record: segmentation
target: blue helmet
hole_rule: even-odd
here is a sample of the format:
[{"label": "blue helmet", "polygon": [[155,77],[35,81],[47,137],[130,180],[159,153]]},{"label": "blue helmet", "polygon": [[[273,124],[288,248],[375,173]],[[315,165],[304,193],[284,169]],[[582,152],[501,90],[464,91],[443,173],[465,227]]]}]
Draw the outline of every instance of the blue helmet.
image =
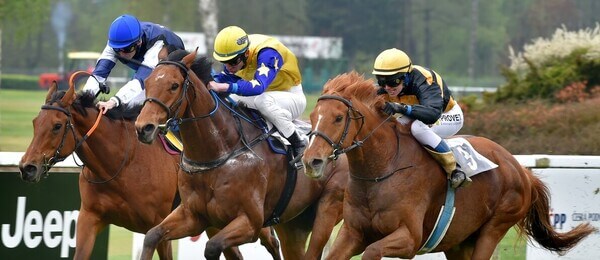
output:
[{"label": "blue helmet", "polygon": [[109,29],[108,36],[108,45],[112,48],[123,48],[127,47],[136,42],[141,38],[142,32],[140,23],[137,18],[131,15],[126,14],[118,17],[113,21]]}]

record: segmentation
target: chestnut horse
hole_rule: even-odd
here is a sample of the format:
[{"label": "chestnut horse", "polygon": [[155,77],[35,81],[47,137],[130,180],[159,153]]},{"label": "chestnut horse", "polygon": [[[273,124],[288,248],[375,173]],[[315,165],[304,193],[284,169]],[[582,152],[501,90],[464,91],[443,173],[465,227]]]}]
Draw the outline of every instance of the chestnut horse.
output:
[{"label": "chestnut horse", "polygon": [[[380,259],[385,256],[411,258],[415,256],[432,231],[447,192],[447,179],[443,170],[410,133],[410,127],[393,120],[381,110],[385,100],[378,96],[372,80],[366,80],[355,71],[337,76],[326,83],[323,92],[310,117],[313,128],[309,144],[303,158],[307,174],[315,179],[322,176],[324,167],[341,153],[346,153],[350,167],[350,177],[344,200],[344,223],[327,259],[347,259],[364,251],[363,259]],[[472,186],[455,190],[455,215],[443,239],[431,252],[443,252],[448,259],[490,259],[497,245],[509,229],[515,225],[545,248],[560,253],[569,249],[595,230],[589,223],[578,226],[566,233],[558,233],[553,230],[549,218],[549,196],[547,188],[532,172],[522,167],[510,153],[499,145],[483,137],[469,136],[465,137],[476,150],[500,167],[474,176]]]},{"label": "chestnut horse", "polygon": [[[55,83],[50,87],[46,99],[46,103],[33,121],[34,129],[34,136],[19,165],[22,180],[33,182],[38,182],[42,176],[46,175],[53,165],[75,152],[85,165],[80,175],[79,184],[81,203],[76,229],[76,246],[74,259],[89,259],[97,234],[110,224],[114,224],[135,232],[144,233],[161,222],[172,210],[177,191],[177,177],[180,155],[169,155],[159,142],[151,145],[138,143],[133,122],[139,111],[140,107],[124,110],[117,108],[108,111],[106,116],[101,116],[100,112],[95,106],[95,96],[91,94],[75,95],[72,81],[70,88],[67,92],[56,92],[57,87]],[[269,230],[264,230],[260,239],[277,260],[279,254],[277,241],[272,238]],[[161,259],[172,259],[170,241],[159,243],[158,253]],[[226,252],[227,259],[236,259],[241,256],[236,247]],[[209,235],[215,234],[216,230],[209,230]]]},{"label": "chestnut horse", "polygon": [[[211,63],[204,58],[197,59],[194,51],[182,58],[170,55],[168,61],[160,62],[145,82],[147,100],[136,122],[139,140],[150,144],[154,139],[161,123],[176,122],[179,126],[184,148],[182,163],[188,169],[181,169],[179,175],[179,186],[182,202],[162,223],[148,232],[145,238],[142,259],[149,259],[158,242],[195,235],[210,226],[223,229],[207,241],[205,252],[206,259],[216,259],[224,248],[240,245],[255,240],[259,230],[269,219],[273,220],[285,259],[315,259],[319,258],[335,224],[341,220],[343,192],[348,179],[348,167],[344,157],[324,170],[326,176],[320,180],[312,180],[300,172],[297,176],[292,195],[283,190],[289,165],[286,155],[274,153],[265,139],[268,134],[258,127],[256,122],[243,115],[204,84],[199,78],[210,77]],[[280,216],[274,219],[270,218],[283,193],[292,197]],[[307,237],[312,229],[308,250],[304,253]]]}]

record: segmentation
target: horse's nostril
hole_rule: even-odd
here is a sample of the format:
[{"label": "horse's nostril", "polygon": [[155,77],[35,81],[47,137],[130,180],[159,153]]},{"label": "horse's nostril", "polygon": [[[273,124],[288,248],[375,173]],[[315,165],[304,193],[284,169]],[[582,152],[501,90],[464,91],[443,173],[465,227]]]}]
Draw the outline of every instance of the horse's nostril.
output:
[{"label": "horse's nostril", "polygon": [[28,165],[22,166],[20,168],[21,174],[21,178],[25,180],[30,180],[34,179],[38,170],[38,168],[36,165],[30,164],[26,164]]},{"label": "horse's nostril", "polygon": [[142,130],[145,134],[148,134],[153,132],[155,128],[155,126],[151,124],[148,124],[144,126]]},{"label": "horse's nostril", "polygon": [[315,159],[311,161],[310,165],[311,167],[316,169],[322,167],[323,163],[323,160],[319,159]]},{"label": "horse's nostril", "polygon": [[33,165],[28,165],[24,167],[25,172],[29,173],[33,173],[37,172],[37,166]]}]

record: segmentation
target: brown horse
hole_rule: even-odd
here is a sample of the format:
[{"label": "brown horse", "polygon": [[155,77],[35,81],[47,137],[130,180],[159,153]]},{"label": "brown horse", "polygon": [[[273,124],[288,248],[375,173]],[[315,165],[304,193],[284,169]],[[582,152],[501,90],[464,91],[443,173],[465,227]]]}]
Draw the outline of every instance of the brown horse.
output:
[{"label": "brown horse", "polygon": [[[316,178],[320,177],[325,166],[341,153],[347,153],[350,169],[350,178],[344,200],[344,223],[327,259],[347,259],[364,251],[363,259],[380,259],[384,256],[411,258],[415,256],[432,231],[447,191],[447,181],[443,170],[417,141],[410,134],[409,126],[402,125],[381,112],[385,100],[378,96],[372,80],[366,80],[355,71],[337,76],[326,83],[322,94],[311,116],[312,136],[303,158],[307,175]],[[474,176],[472,186],[456,190],[455,197],[456,212],[444,238],[431,252],[444,252],[448,259],[490,259],[496,246],[510,228],[515,225],[545,248],[560,253],[570,248],[595,230],[589,223],[562,234],[555,232],[549,220],[549,195],[546,187],[532,172],[521,166],[510,153],[499,145],[485,138],[471,136],[465,137],[477,151],[498,165],[496,169]]]},{"label": "brown horse", "polygon": [[[224,248],[243,244],[255,240],[259,230],[270,219],[276,224],[275,228],[280,239],[284,259],[315,259],[319,258],[335,224],[341,220],[343,191],[348,178],[348,170],[345,157],[325,170],[326,177],[320,180],[313,180],[302,174],[298,174],[292,196],[283,189],[289,164],[285,155],[273,153],[265,139],[268,134],[256,126],[256,122],[241,114],[214,92],[210,91],[200,79],[210,77],[210,63],[205,58],[197,59],[195,52],[182,57],[169,57],[168,61],[159,63],[145,82],[147,100],[136,122],[139,140],[149,143],[154,140],[160,123],[176,122],[179,126],[184,148],[182,163],[186,167],[179,172],[179,186],[182,202],[162,223],[148,232],[145,239],[142,259],[149,259],[158,242],[198,234],[208,227],[215,227],[223,229],[208,241],[204,257],[215,260]],[[274,219],[270,218],[283,193],[292,197],[280,216]],[[311,240],[305,256],[306,239],[312,228]]]},{"label": "brown horse", "polygon": [[[103,117],[95,106],[95,98],[92,94],[75,95],[72,82],[68,92],[56,92],[56,84],[52,85],[47,94],[46,103],[34,121],[34,136],[19,165],[22,179],[31,182],[37,182],[57,162],[75,152],[85,165],[80,175],[79,184],[81,203],[76,230],[77,237],[74,259],[89,259],[98,233],[111,223],[135,232],[144,233],[161,222],[171,212],[177,191],[177,173],[179,169],[179,155],[169,155],[158,142],[152,145],[141,144],[137,140],[133,122],[140,107],[126,110],[112,109]],[[277,242],[271,236],[269,230],[263,230],[261,240],[276,260],[279,255]],[[161,259],[172,259],[170,241],[159,243],[158,252]],[[241,256],[236,247],[225,252],[228,259],[236,259]],[[211,236],[217,230],[207,230]],[[94,122],[100,117],[96,127]]]}]

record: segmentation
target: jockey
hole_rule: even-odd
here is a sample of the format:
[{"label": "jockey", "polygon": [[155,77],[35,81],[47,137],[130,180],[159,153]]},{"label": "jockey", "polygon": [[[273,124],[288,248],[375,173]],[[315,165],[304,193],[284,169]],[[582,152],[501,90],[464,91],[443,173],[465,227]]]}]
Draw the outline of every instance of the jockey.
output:
[{"label": "jockey", "polygon": [[455,134],[462,128],[464,121],[462,109],[452,97],[451,93],[441,76],[431,69],[412,64],[407,54],[395,47],[384,51],[379,54],[374,63],[373,73],[376,77],[379,87],[378,94],[384,94],[387,101],[383,109],[386,114],[399,114],[398,122],[405,124],[412,123],[410,129],[412,134],[441,165],[448,175],[451,185],[455,188],[467,186],[473,181],[456,167],[456,161],[450,148],[444,139]]},{"label": "jockey", "polygon": [[[250,108],[258,110],[265,118],[275,126],[278,130],[291,144],[294,158],[302,154],[306,145],[305,140],[296,132],[293,120],[301,116],[306,107],[306,100],[301,83],[301,76],[296,56],[278,40],[269,36],[257,34],[248,35],[244,30],[236,26],[230,26],[221,30],[215,38],[213,58],[224,64],[222,72],[214,76],[215,80],[210,82],[210,88],[217,92],[233,93],[233,98]],[[300,168],[302,164],[298,162],[295,167]]]},{"label": "jockey", "polygon": [[159,61],[158,56],[163,47],[167,47],[168,52],[178,49],[184,49],[184,45],[182,39],[167,28],[161,25],[148,22],[140,21],[132,15],[125,14],[116,18],[112,23],[108,32],[108,42],[101,55],[92,74],[88,79],[83,89],[85,91],[91,91],[96,95],[101,91],[107,94],[110,90],[104,84],[111,71],[116,64],[117,60],[134,70],[133,79],[128,82],[112,97],[106,102],[101,101],[97,104],[99,108],[105,108],[104,113],[111,108],[134,101],[135,102],[140,102],[144,100],[144,81],[150,74]]}]

